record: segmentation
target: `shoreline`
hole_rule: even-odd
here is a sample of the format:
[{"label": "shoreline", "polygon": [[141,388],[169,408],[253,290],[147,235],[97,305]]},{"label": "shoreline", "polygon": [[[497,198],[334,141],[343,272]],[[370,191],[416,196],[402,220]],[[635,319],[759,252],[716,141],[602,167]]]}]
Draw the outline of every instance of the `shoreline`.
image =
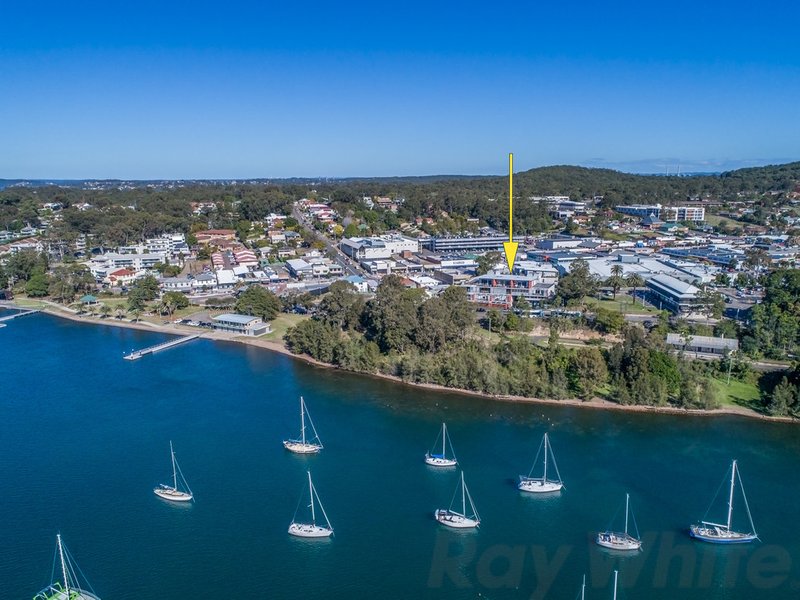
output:
[{"label": "shoreline", "polygon": [[[201,339],[238,343],[275,352],[320,368],[335,370],[350,374],[371,377],[413,387],[434,391],[461,394],[504,402],[539,404],[639,413],[666,414],[678,416],[705,417],[713,417],[719,415],[742,417],[780,423],[797,423],[798,419],[791,417],[784,417],[765,415],[744,407],[724,407],[712,410],[702,409],[687,409],[668,406],[623,405],[598,398],[584,401],[576,398],[562,399],[535,398],[500,394],[492,394],[464,389],[447,387],[437,384],[412,382],[406,381],[399,377],[382,373],[366,373],[346,370],[305,355],[294,354],[279,341],[251,338],[206,330],[200,334]],[[142,321],[135,323],[110,317],[105,318],[81,316],[57,305],[47,303],[40,311],[53,316],[73,321],[94,325],[104,325],[177,335],[197,333],[197,328],[181,326],[176,324],[160,325]]]}]

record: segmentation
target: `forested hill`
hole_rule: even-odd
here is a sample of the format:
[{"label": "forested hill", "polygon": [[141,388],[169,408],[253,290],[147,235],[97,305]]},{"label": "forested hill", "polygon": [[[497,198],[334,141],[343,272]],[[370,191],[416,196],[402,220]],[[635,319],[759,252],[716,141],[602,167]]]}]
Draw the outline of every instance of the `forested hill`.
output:
[{"label": "forested hill", "polygon": [[[608,169],[561,165],[535,168],[515,174],[515,187],[520,195],[568,195],[579,198],[603,195],[619,202],[684,200],[686,196],[712,196],[730,199],[740,192],[764,193],[770,191],[790,191],[800,184],[800,161],[786,164],[747,168],[711,175],[664,176],[658,175],[636,175]],[[314,178],[227,180],[169,180],[149,181],[90,180],[55,181],[33,180],[0,180],[0,189],[12,187],[43,187],[48,186],[98,191],[122,188],[127,189],[145,188],[168,189],[199,187],[275,186],[314,186],[320,188],[349,188],[362,190],[366,193],[399,193],[422,186],[427,187],[447,186],[452,189],[468,191],[481,190],[487,197],[500,196],[507,187],[507,176],[433,175],[429,176]]]}]

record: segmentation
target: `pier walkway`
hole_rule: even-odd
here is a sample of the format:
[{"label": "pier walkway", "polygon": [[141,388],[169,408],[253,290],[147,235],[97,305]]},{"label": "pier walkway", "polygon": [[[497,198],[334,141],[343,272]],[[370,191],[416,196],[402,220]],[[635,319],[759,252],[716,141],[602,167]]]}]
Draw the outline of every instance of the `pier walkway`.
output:
[{"label": "pier walkway", "polygon": [[7,308],[11,310],[17,310],[12,314],[0,317],[0,327],[4,326],[2,323],[13,319],[41,312],[37,309],[19,309],[15,307],[14,308],[4,305],[3,308]]},{"label": "pier walkway", "polygon": [[200,337],[200,333],[191,335],[171,340],[161,343],[139,350],[134,351],[124,356],[124,360],[137,360],[146,355],[169,349],[184,343],[191,341]]}]

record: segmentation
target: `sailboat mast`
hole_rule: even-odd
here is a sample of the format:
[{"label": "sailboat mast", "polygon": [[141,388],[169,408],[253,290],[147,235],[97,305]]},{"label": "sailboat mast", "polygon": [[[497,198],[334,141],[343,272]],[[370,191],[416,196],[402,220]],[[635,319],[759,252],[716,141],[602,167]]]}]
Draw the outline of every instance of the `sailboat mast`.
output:
[{"label": "sailboat mast", "polygon": [[443,423],[442,444],[442,456],[444,459],[445,455],[445,451],[446,445],[445,447],[447,431],[446,430],[446,425],[447,424]]},{"label": "sailboat mast", "polygon": [[727,530],[730,531],[731,527],[732,514],[733,506],[733,501],[734,489],[736,473],[737,465],[737,461],[733,460],[732,464],[731,473],[731,477],[729,497],[728,507],[727,524]]},{"label": "sailboat mast", "polygon": [[302,443],[305,444],[306,442],[305,429],[304,412],[305,414],[304,405],[304,400],[302,396],[301,397],[300,407],[301,411],[301,435]]},{"label": "sailboat mast", "polygon": [[617,600],[617,588],[618,576],[618,572],[616,569],[614,572],[614,587],[613,600]]},{"label": "sailboat mast", "polygon": [[310,471],[308,471],[309,490],[311,505],[312,519],[312,523],[315,524],[314,496],[313,486],[311,478]]},{"label": "sailboat mast", "polygon": [[582,586],[581,591],[581,600],[585,600],[585,593],[586,577],[584,573],[583,578]]},{"label": "sailboat mast", "polygon": [[628,523],[629,501],[629,494],[626,493],[626,499],[625,520],[625,526],[624,533],[627,534],[628,532]]},{"label": "sailboat mast", "polygon": [[547,481],[548,447],[548,436],[545,432],[544,437],[544,464],[543,483]]},{"label": "sailboat mast", "polygon": [[463,470],[461,474],[462,494],[462,515],[466,517],[466,506],[465,502],[466,498],[466,490],[464,481],[464,477]]},{"label": "sailboat mast", "polygon": [[62,574],[64,581],[65,593],[67,598],[70,598],[69,582],[63,548],[62,542],[60,534],[57,534],[57,541],[58,547],[62,570]]},{"label": "sailboat mast", "polygon": [[171,441],[170,442],[170,446],[171,456],[173,471],[173,481],[174,485],[173,486],[176,491],[177,489],[177,476],[175,460],[173,445]]}]

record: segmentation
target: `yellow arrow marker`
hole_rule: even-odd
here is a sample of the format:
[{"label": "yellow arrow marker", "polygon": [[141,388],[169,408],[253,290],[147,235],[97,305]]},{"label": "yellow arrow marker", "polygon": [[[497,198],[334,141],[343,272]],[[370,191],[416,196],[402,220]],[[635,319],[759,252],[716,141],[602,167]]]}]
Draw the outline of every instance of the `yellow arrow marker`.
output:
[{"label": "yellow arrow marker", "polygon": [[518,243],[513,241],[513,154],[509,152],[509,241],[504,243],[503,244],[509,271],[511,273],[513,273],[513,268],[518,248]]}]

